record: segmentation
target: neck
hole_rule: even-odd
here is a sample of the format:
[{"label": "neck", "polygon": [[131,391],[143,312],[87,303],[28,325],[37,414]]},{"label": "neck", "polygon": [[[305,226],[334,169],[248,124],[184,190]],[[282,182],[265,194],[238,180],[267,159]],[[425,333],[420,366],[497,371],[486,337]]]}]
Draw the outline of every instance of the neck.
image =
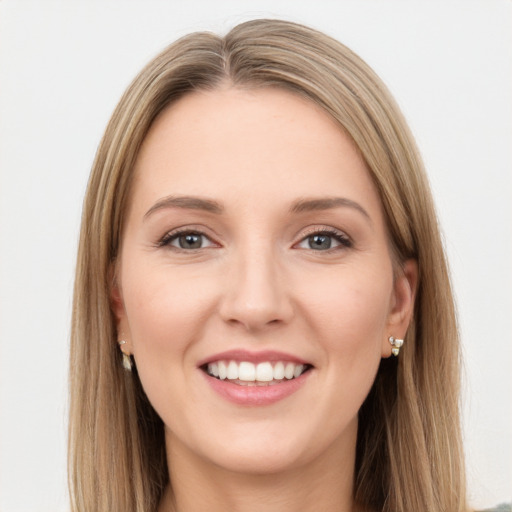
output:
[{"label": "neck", "polygon": [[267,512],[295,512],[299,509],[303,512],[355,512],[356,508],[352,498],[355,458],[355,437],[348,447],[341,441],[338,446],[332,446],[313,460],[286,470],[261,474],[233,472],[220,467],[193,453],[175,439],[171,442],[167,439],[168,462],[172,488],[168,487],[160,504],[159,512],[197,512],[207,510],[211,512],[259,512],[263,509]]}]

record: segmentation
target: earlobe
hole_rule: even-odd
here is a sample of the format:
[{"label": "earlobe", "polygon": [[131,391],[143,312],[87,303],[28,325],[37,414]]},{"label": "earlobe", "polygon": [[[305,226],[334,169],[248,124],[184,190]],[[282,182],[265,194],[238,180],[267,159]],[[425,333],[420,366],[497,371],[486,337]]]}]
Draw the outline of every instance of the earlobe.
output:
[{"label": "earlobe", "polygon": [[404,263],[395,279],[394,285],[392,307],[389,315],[387,327],[388,332],[385,335],[385,340],[383,340],[383,357],[390,357],[393,348],[397,348],[390,342],[390,338],[402,340],[404,339],[408,328],[414,313],[414,309],[416,294],[418,283],[418,266],[416,260],[410,259]]},{"label": "earlobe", "polygon": [[110,293],[110,305],[116,319],[117,335],[117,342],[123,354],[123,366],[128,369],[129,356],[131,355],[130,340],[131,336],[129,331],[124,303],[121,288],[115,272],[112,271],[110,280],[111,284]]}]

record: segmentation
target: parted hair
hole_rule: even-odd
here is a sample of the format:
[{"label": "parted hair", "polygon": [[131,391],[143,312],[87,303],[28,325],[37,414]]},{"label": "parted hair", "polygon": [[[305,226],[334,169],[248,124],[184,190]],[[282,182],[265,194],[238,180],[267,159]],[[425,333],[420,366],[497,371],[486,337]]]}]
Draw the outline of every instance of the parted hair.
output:
[{"label": "parted hair", "polygon": [[131,373],[124,371],[117,342],[116,321],[111,308],[112,270],[118,255],[138,150],[156,117],[179,98],[198,90],[214,90],[227,83],[240,88],[280,88],[301,96],[323,108],[356,143],[381,199],[396,268],[412,257],[418,262],[419,276],[414,316],[398,358],[382,359],[373,387],[360,410],[353,495],[361,509],[388,512],[461,512],[466,509],[464,467],[459,416],[459,345],[454,303],[437,218],[425,172],[416,144],[400,111],[384,84],[363,60],[339,42],[316,30],[286,21],[262,19],[241,23],[223,37],[204,32],[190,34],[170,45],[139,73],[122,97],[111,118],[97,152],[84,201],[74,291],[70,367],[69,482],[72,512],[155,512],[169,478],[166,461],[163,423],[147,400],[135,370]]}]

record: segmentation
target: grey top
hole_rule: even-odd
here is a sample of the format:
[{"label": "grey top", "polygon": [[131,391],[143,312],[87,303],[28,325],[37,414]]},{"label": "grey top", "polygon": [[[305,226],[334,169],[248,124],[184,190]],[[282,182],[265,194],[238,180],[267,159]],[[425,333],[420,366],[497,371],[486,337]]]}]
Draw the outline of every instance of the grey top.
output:
[{"label": "grey top", "polygon": [[482,510],[481,512],[512,512],[512,504],[510,503],[503,503],[494,508]]}]

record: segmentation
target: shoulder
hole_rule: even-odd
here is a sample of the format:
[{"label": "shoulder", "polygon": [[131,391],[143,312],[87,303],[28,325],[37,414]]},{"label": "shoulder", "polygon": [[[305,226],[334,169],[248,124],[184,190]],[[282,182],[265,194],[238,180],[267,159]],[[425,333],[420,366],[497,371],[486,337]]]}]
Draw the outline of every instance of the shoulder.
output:
[{"label": "shoulder", "polygon": [[512,512],[512,503],[503,503],[494,508],[488,509],[486,509],[479,512]]}]

